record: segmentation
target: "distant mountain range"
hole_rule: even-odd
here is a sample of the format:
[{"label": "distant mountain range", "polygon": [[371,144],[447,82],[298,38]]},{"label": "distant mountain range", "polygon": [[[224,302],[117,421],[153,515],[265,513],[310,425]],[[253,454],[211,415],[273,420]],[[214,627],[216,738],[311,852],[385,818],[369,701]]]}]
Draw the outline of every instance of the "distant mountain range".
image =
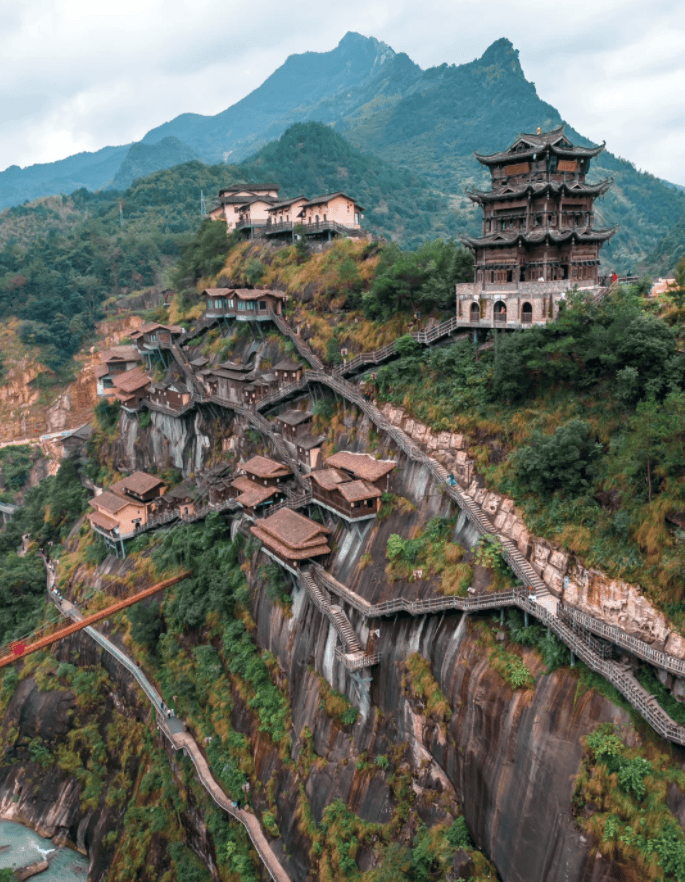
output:
[{"label": "distant mountain range", "polygon": [[[425,71],[404,54],[375,39],[349,32],[333,51],[290,56],[258,89],[215,117],[186,113],[148,132],[140,143],[80,154],[61,161],[19,169],[15,165],[0,174],[0,208],[57,192],[68,193],[81,187],[126,189],[135,179],[195,158],[207,163],[242,161],[281,135],[292,123],[314,120],[328,124],[358,148],[423,177],[429,189],[440,193],[456,218],[468,223],[474,218],[463,192],[466,185],[485,183],[484,172],[473,157],[473,151],[492,152],[507,147],[519,132],[551,128],[564,122],[556,109],[540,99],[533,84],[526,80],[515,49],[507,39],[495,41],[479,59],[463,65],[442,65]],[[656,249],[685,214],[685,195],[680,189],[636,169],[632,164],[605,151],[593,166],[593,177],[613,176],[614,185],[598,207],[602,224],[620,223],[621,231],[613,240],[605,258],[628,270]],[[579,145],[591,143],[568,125],[568,136]]]}]

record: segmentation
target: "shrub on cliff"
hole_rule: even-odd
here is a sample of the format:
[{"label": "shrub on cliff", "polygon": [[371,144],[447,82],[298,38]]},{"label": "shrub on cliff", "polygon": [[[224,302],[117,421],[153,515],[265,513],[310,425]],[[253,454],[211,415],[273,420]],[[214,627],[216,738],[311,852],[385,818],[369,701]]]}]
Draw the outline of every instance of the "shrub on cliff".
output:
[{"label": "shrub on cliff", "polygon": [[512,454],[511,460],[521,483],[533,493],[548,496],[558,490],[569,494],[578,495],[590,486],[596,463],[602,451],[602,446],[596,443],[589,423],[579,419],[575,419],[559,427],[551,437],[538,433],[534,435],[531,443]]}]

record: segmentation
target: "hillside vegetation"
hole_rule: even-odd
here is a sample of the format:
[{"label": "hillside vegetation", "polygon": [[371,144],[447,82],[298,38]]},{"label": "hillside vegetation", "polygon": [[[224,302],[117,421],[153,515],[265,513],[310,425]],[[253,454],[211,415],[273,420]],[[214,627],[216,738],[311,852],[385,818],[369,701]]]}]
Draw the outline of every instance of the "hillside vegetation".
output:
[{"label": "hillside vegetation", "polygon": [[625,288],[599,304],[573,298],[556,323],[494,338],[494,348],[479,355],[468,342],[424,352],[417,348],[377,372],[380,399],[392,401],[437,430],[465,431],[470,439],[470,450],[489,485],[513,497],[524,511],[528,528],[534,533],[558,541],[590,566],[597,566],[612,576],[642,584],[680,623],[685,622],[685,597],[682,574],[685,569],[685,534],[667,519],[685,510],[685,357],[681,349],[678,292],[669,293],[660,303],[648,302],[637,287]]},{"label": "hillside vegetation", "polygon": [[[553,128],[564,122],[558,110],[538,96],[535,85],[527,80],[514,47],[505,37],[496,41],[478,58],[465,64],[442,64],[424,71],[408,57],[375,39],[349,32],[331,52],[310,52],[292,56],[247,97],[213,117],[187,113],[147,133],[141,143],[86,153],[53,163],[21,169],[15,166],[0,173],[0,206],[16,204],[27,198],[70,191],[80,188],[127,187],[135,178],[197,158],[207,163],[255,161],[266,169],[272,155],[253,155],[296,123],[320,122],[334,128],[358,148],[395,167],[371,170],[370,181],[382,177],[398,191],[420,188],[409,215],[395,208],[389,188],[370,199],[362,189],[356,195],[374,215],[373,223],[384,234],[392,232],[407,244],[416,244],[418,237],[444,235],[447,212],[457,212],[462,226],[474,222],[475,214],[463,192],[468,184],[486,185],[488,175],[473,158],[473,151],[492,152],[506,148],[521,131]],[[674,249],[662,243],[685,213],[685,193],[606,150],[592,165],[592,178],[612,177],[613,186],[598,206],[598,221],[609,226],[619,223],[620,231],[603,253],[605,268],[635,272],[651,252],[670,255]],[[345,162],[338,177],[341,187],[320,186],[317,190],[353,188],[354,181],[345,179]],[[574,143],[588,145],[588,140],[568,125],[567,132]],[[302,177],[295,171],[293,183],[299,190]],[[224,176],[230,176],[232,166],[224,164]],[[438,193],[441,201],[431,206],[429,201]],[[278,178],[285,187],[292,181]]]},{"label": "hillside vegetation", "polygon": [[178,258],[182,248],[200,223],[200,192],[209,197],[235,181],[279,180],[283,196],[345,190],[363,203],[368,212],[365,224],[380,234],[417,244],[436,226],[451,236],[459,225],[447,202],[408,171],[398,171],[387,163],[361,153],[328,128],[314,123],[292,127],[278,142],[264,149],[251,161],[235,166],[206,166],[196,160],[138,180],[124,192],[78,190],[69,197],[8,209],[0,220],[0,317],[17,316],[23,323],[20,335],[26,344],[40,346],[45,365],[60,372],[91,335],[94,322],[103,316],[102,305],[108,298],[155,286],[160,289],[171,285],[168,269]]}]

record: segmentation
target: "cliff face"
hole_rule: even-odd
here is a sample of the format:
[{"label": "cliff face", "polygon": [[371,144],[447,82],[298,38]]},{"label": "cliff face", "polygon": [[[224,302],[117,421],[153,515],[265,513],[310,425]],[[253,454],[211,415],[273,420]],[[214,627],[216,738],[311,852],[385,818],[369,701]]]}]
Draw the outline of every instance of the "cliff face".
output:
[{"label": "cliff face", "polygon": [[[85,700],[91,701],[85,730],[90,741],[104,743],[108,751],[105,775],[93,793],[88,793],[88,778],[82,773],[93,764],[93,755],[87,758],[76,728],[85,724],[78,711],[83,709],[83,698],[63,686],[53,673],[54,688],[39,687],[36,676],[30,675],[18,683],[0,725],[0,817],[25,824],[58,844],[68,844],[89,856],[89,882],[104,882],[110,875],[115,853],[122,836],[126,806],[140,784],[139,756],[147,727],[149,710],[130,674],[81,631],[59,643],[55,651],[59,661],[84,666],[100,666],[106,671],[105,686]],[[212,843],[201,812],[190,802],[179,817],[187,842],[217,877]],[[169,856],[161,842],[152,839],[146,860],[147,866],[161,876],[169,864]],[[136,745],[126,761],[116,754],[122,749],[120,733],[127,729]],[[34,752],[37,744],[50,753],[39,756]],[[170,756],[172,771],[181,776],[175,760]],[[70,752],[73,767],[67,767]]]},{"label": "cliff face", "polygon": [[[358,678],[345,671],[332,657],[329,622],[296,592],[292,618],[288,619],[259,592],[253,603],[259,643],[274,651],[289,680],[294,726],[300,739],[306,725],[313,731],[313,750],[328,761],[323,769],[312,769],[304,784],[316,820],[326,805],[339,796],[363,819],[387,823],[394,805],[385,780],[368,780],[355,769],[355,761],[364,750],[371,756],[387,753],[393,746],[405,746],[404,759],[410,766],[419,815],[432,824],[460,803],[475,845],[491,857],[505,882],[623,879],[621,869],[590,857],[591,842],[577,830],[571,815],[572,780],[579,770],[582,737],[603,721],[631,726],[628,716],[593,691],[576,696],[578,679],[566,668],[545,676],[543,665],[531,651],[524,658],[538,678],[535,690],[510,690],[489,665],[477,627],[459,614],[413,619],[407,615],[372,623],[381,632],[376,642],[382,663]],[[415,651],[430,661],[433,674],[449,700],[454,714],[445,729],[426,716],[403,688],[404,662]],[[340,732],[319,711],[319,678],[307,668],[311,664],[366,712],[349,733]],[[295,782],[284,783],[278,799],[284,819],[293,818]],[[289,852],[302,855],[302,838],[292,819],[282,830]],[[351,610],[347,611],[361,637],[366,629]],[[305,878],[303,865],[297,878]]]},{"label": "cliff face", "polygon": [[[420,812],[435,823],[451,805],[460,804],[476,846],[490,856],[505,882],[558,882],[623,879],[624,868],[591,856],[592,844],[575,826],[571,813],[572,782],[579,769],[583,737],[602,722],[614,722],[632,732],[630,717],[596,692],[579,689],[576,672],[565,667],[547,675],[538,655],[526,649],[523,658],[537,680],[535,688],[512,691],[490,666],[480,629],[499,629],[488,619],[472,621],[458,613],[418,617],[403,615],[366,622],[352,608],[345,609],[363,645],[372,629],[377,630],[373,648],[381,654],[381,663],[359,675],[348,672],[334,657],[335,631],[298,588],[294,589],[291,619],[270,602],[256,579],[251,594],[258,644],[272,650],[288,680],[295,728],[300,738],[305,725],[312,730],[314,751],[328,761],[324,769],[311,771],[304,785],[317,820],[324,806],[339,796],[364,819],[387,822],[394,806],[386,783],[377,780],[370,788],[353,764],[364,750],[372,757],[404,744]],[[372,526],[362,540],[339,528],[334,537],[339,546],[332,568],[333,575],[370,601],[377,602],[402,591],[405,596],[422,596],[435,589],[427,580],[401,586],[389,584],[384,571],[388,534],[410,535],[412,528],[445,511],[442,495],[422,470],[400,458],[393,476],[393,491],[407,496],[416,506],[415,512],[398,512]],[[416,651],[426,658],[453,711],[449,724],[440,726],[411,698],[403,681],[406,659]],[[349,733],[334,730],[319,710],[319,681],[314,669],[360,708],[360,718]],[[302,840],[292,821],[284,833],[290,852],[301,853]],[[293,814],[292,786],[284,786],[279,800],[284,820]],[[475,538],[460,518],[454,537],[468,547]],[[365,444],[363,420],[355,424],[358,446]],[[361,554],[369,555],[371,563],[362,569],[357,566]],[[252,561],[252,573],[258,573],[258,562]]]}]

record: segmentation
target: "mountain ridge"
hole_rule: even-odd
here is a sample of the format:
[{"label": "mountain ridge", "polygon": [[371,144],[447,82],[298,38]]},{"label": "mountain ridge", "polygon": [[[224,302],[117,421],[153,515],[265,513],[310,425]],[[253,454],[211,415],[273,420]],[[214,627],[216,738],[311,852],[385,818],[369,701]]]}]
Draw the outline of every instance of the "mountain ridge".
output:
[{"label": "mountain ridge", "polygon": [[[492,152],[506,147],[519,131],[553,128],[565,122],[570,139],[583,146],[592,143],[564,120],[558,110],[539,97],[535,84],[526,79],[517,50],[506,36],[494,41],[479,58],[463,64],[444,64],[424,70],[406,55],[377,40],[350,31],[332,51],[293,54],[254,91],[216,116],[184,114],[150,130],[139,143],[86,155],[80,168],[78,156],[22,171],[14,166],[0,174],[0,208],[20,201],[21,179],[25,179],[30,198],[65,189],[124,187],[140,176],[198,157],[203,162],[242,162],[282,135],[294,123],[316,121],[331,126],[357,148],[422,176],[430,187],[441,191],[457,210],[467,209],[466,185],[487,186],[487,174],[474,159],[473,151]],[[614,185],[598,208],[598,220],[607,227],[619,223],[621,228],[605,258],[627,270],[636,269],[660,244],[685,214],[685,193],[647,173],[638,172],[632,164],[606,151],[593,164],[593,178],[613,177]]]}]

